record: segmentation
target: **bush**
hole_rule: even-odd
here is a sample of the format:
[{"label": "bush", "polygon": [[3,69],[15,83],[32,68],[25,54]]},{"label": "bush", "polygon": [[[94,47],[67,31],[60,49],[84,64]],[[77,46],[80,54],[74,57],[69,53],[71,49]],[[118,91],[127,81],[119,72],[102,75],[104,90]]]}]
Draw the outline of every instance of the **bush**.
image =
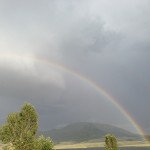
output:
[{"label": "bush", "polygon": [[37,139],[36,144],[36,150],[52,150],[53,148],[53,143],[50,138],[44,138],[44,136],[41,136]]},{"label": "bush", "polygon": [[118,146],[116,137],[113,135],[112,135],[109,134],[105,136],[105,149],[108,150],[118,150]]}]

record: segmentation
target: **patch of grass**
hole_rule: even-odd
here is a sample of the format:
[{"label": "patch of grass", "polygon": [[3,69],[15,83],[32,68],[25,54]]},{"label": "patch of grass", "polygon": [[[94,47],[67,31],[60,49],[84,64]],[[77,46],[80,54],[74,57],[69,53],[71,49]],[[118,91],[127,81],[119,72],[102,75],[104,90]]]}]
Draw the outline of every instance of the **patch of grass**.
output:
[{"label": "patch of grass", "polygon": [[[55,144],[55,149],[74,149],[91,148],[104,147],[105,143],[103,142],[83,142],[79,143],[69,142],[62,142],[60,143],[56,145]],[[122,142],[118,142],[119,147],[146,147],[150,146],[148,143],[145,143],[141,141],[120,141]]]}]

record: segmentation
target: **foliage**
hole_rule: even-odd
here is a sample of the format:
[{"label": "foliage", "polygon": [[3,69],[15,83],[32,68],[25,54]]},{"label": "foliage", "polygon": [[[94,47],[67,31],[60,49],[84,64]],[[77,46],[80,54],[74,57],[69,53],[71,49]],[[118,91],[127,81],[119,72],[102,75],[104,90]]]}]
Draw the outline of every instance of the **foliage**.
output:
[{"label": "foliage", "polygon": [[[35,150],[33,149],[39,150],[48,150],[52,149],[53,148],[52,143],[49,139],[44,139],[44,137],[37,139],[36,140],[36,135],[38,127],[38,117],[37,113],[35,109],[31,104],[27,103],[25,104],[24,104],[20,111],[21,112],[13,113],[12,113],[8,115],[6,123],[0,128],[0,139],[2,142],[7,144],[7,146],[3,149],[10,149],[8,145],[12,145],[11,148],[14,147],[14,150],[21,150],[19,149],[26,150]],[[37,145],[41,145],[42,149],[39,148],[37,149]],[[47,146],[47,148],[43,148]],[[49,146],[49,149],[48,148]]]},{"label": "foliage", "polygon": [[34,149],[39,150],[52,150],[53,148],[53,143],[50,138],[44,138],[43,134],[42,136],[39,137],[36,142],[36,148]]},{"label": "foliage", "polygon": [[116,137],[113,135],[112,135],[109,134],[105,136],[105,149],[108,150],[118,150],[118,146]]}]

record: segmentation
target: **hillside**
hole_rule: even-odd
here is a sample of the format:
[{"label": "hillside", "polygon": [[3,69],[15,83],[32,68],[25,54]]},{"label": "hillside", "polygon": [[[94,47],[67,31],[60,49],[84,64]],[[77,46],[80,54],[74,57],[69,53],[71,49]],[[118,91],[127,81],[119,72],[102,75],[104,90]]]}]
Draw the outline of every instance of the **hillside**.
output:
[{"label": "hillside", "polygon": [[116,135],[119,139],[120,138],[127,140],[134,140],[140,137],[128,131],[111,125],[95,123],[79,122],[81,123],[75,123],[71,124],[59,129],[55,129],[47,131],[41,132],[38,134],[42,134],[48,137],[50,137],[52,138],[54,142],[60,142],[69,141],[80,142],[92,140],[101,139],[105,137],[105,135],[109,133],[112,134]]}]

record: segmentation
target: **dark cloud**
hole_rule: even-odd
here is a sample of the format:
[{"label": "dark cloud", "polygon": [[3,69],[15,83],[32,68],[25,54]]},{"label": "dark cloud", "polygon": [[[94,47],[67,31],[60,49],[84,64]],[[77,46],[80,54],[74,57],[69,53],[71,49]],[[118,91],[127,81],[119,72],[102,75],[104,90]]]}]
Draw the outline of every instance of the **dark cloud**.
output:
[{"label": "dark cloud", "polygon": [[[92,52],[99,52],[110,49],[111,46],[112,46],[120,40],[120,38],[121,37],[117,36],[117,33],[109,31],[105,31],[103,23],[102,23],[100,18],[93,19],[88,16],[86,16],[84,17],[74,21],[74,25],[71,29],[67,30],[67,33],[65,33],[64,37],[61,42],[62,43],[61,48],[65,54],[68,54],[76,56],[76,55],[80,55],[80,57]],[[113,47],[111,48],[112,49]]]},{"label": "dark cloud", "polygon": [[[56,0],[46,1],[23,1],[0,1],[0,12],[1,22],[0,29],[1,33],[0,38],[0,96],[1,105],[0,108],[2,112],[0,122],[4,122],[4,119],[9,112],[13,111],[17,111],[20,106],[26,101],[33,103],[36,107],[40,116],[40,124],[42,129],[60,126],[77,121],[91,121],[114,124],[128,129],[133,130],[130,124],[114,106],[99,93],[99,94],[91,87],[86,83],[78,78],[64,71],[33,59],[36,58],[56,62],[61,65],[62,64],[76,72],[80,72],[83,76],[92,80],[105,89],[109,93],[114,96],[145,130],[149,132],[149,113],[150,97],[149,93],[150,85],[149,77],[150,73],[149,65],[150,61],[149,45],[150,41],[149,34],[150,27],[149,12],[149,0],[143,0],[123,1],[116,0],[112,1],[108,0],[104,1],[95,0],[95,1],[86,0],[76,1]],[[6,57],[4,53],[8,53],[10,57]],[[112,118],[112,114],[118,117]],[[27,54],[31,55],[29,60]],[[18,57],[14,58],[17,53]]]}]

